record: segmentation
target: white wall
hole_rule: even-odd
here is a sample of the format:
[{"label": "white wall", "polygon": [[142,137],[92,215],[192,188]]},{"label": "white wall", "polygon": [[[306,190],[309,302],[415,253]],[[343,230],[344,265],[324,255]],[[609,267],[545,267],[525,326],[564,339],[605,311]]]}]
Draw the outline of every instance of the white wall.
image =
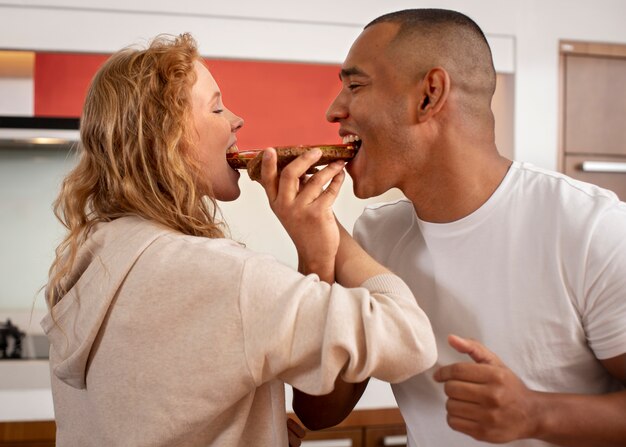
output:
[{"label": "white wall", "polygon": [[[52,212],[52,204],[59,190],[63,177],[75,163],[74,157],[68,157],[67,153],[54,150],[20,148],[16,150],[0,149],[0,270],[2,278],[0,282],[0,323],[11,317],[12,321],[30,322],[30,318],[10,314],[9,309],[21,309],[29,314],[34,302],[37,309],[46,309],[41,288],[46,284],[48,270],[53,259],[55,246],[62,240],[64,229],[57,221]],[[40,332],[38,317],[33,325],[28,326],[29,332]],[[25,325],[16,323],[22,329],[26,329]]]}]

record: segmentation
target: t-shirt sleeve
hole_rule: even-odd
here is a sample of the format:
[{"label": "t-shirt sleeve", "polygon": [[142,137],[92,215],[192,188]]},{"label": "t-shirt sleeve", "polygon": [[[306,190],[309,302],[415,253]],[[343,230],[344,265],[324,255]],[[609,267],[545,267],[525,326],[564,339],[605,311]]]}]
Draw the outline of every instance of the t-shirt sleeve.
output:
[{"label": "t-shirt sleeve", "polygon": [[598,359],[607,359],[626,353],[626,203],[621,202],[602,215],[595,228],[590,241],[586,265],[584,292],[585,296],[585,304],[582,317],[589,344]]},{"label": "t-shirt sleeve", "polygon": [[353,237],[358,244],[375,259],[384,265],[391,244],[387,244],[388,239],[383,232],[390,230],[393,231],[393,226],[380,210],[376,208],[367,207],[356,221],[353,228]]},{"label": "t-shirt sleeve", "polygon": [[367,238],[366,238],[368,223],[370,219],[368,219],[368,215],[364,212],[356,221],[353,228],[353,237],[361,246],[365,248],[363,244],[367,242]]},{"label": "t-shirt sleeve", "polygon": [[413,224],[414,210],[412,203],[404,199],[396,201],[371,205],[366,207],[361,215],[357,220],[353,228],[353,237],[371,256],[383,265],[389,265],[391,254],[401,238]]},{"label": "t-shirt sleeve", "polygon": [[345,382],[360,382],[371,376],[389,382],[402,381],[431,367],[436,358],[436,347],[430,323],[404,282],[392,274],[380,275],[369,279],[359,288],[349,288],[323,282],[315,275],[305,276],[269,258],[257,256],[247,260],[243,270],[240,299],[246,356],[251,373],[257,385],[277,378],[309,394],[325,394],[331,392],[336,378],[340,373]]}]

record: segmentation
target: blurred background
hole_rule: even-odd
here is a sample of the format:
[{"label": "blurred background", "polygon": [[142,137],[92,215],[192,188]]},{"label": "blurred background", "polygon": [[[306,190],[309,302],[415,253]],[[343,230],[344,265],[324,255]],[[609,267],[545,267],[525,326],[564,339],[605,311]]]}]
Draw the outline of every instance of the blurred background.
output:
[{"label": "blurred background", "polygon": [[[183,0],[172,2],[160,0],[37,0],[0,1],[0,327],[9,332],[8,320],[26,334],[22,356],[38,360],[37,373],[30,374],[23,363],[0,362],[0,393],[11,405],[0,404],[0,420],[48,420],[52,405],[46,393],[46,346],[38,323],[46,309],[42,294],[53,252],[63,233],[50,210],[63,176],[75,163],[73,151],[82,103],[90,79],[109,54],[129,44],[144,44],[159,33],[191,32],[222,90],[226,106],[247,121],[238,135],[240,150],[276,145],[340,142],[336,126],[325,122],[324,111],[339,90],[338,68],[364,25],[381,14],[406,8],[431,7],[455,9],[470,16],[482,27],[490,43],[498,76],[497,91],[493,101],[498,149],[503,155],[577,177],[614,190],[625,200],[626,189],[626,2],[619,0],[502,0],[446,1],[362,0],[298,2],[284,0],[227,2]],[[254,250],[270,253],[288,265],[297,266],[295,250],[268,207],[262,188],[241,175],[242,197],[236,202],[219,204],[233,236]],[[353,198],[349,177],[334,210],[349,230],[366,204],[400,198],[398,190],[366,201]],[[387,388],[373,389],[367,408],[395,406]],[[34,389],[45,391],[41,394],[27,394]]]}]

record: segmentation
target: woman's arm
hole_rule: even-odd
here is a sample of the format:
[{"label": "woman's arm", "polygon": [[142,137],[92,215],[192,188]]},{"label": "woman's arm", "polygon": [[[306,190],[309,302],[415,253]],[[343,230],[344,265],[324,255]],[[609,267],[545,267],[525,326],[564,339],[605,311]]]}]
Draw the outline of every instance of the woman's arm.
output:
[{"label": "woman's arm", "polygon": [[305,173],[322,155],[321,150],[317,149],[309,151],[292,162],[278,175],[276,163],[277,157],[274,148],[269,148],[264,153],[262,163],[262,176],[261,183],[265,189],[271,208],[291,238],[297,250],[299,263],[299,271],[304,274],[315,273],[324,281],[330,283],[334,282],[335,259],[339,243],[339,233],[332,207],[336,199],[345,176],[343,169],[345,162],[334,162],[305,180]]},{"label": "woman's arm", "polygon": [[[359,383],[346,383],[338,376],[334,389],[330,394],[319,396],[310,395],[296,389],[293,390],[293,406],[294,410],[304,425],[310,429],[317,430],[337,425],[349,415],[366,389],[369,379]],[[346,287],[358,287],[369,278],[379,274],[390,273],[387,269],[378,263],[366,252],[360,246],[340,224],[338,224],[341,238],[335,262],[335,278],[337,282]]]},{"label": "woman's arm", "polygon": [[[291,237],[298,251],[300,273],[315,273],[324,281],[330,283],[337,282],[345,287],[352,288],[359,287],[370,278],[390,272],[367,254],[335,219],[332,207],[343,178],[342,163],[331,165],[303,182],[302,177],[309,167],[321,155],[312,152],[300,157],[284,169],[281,177],[277,176],[274,151],[270,149],[264,155],[261,182],[266,190],[271,207]],[[320,429],[338,424],[350,413],[365,390],[369,379],[356,383],[345,382],[340,374],[335,380],[333,390],[330,394],[315,396],[294,388],[293,408],[304,425],[311,429]],[[434,353],[434,339],[431,346]],[[327,188],[322,187],[330,181]]]}]

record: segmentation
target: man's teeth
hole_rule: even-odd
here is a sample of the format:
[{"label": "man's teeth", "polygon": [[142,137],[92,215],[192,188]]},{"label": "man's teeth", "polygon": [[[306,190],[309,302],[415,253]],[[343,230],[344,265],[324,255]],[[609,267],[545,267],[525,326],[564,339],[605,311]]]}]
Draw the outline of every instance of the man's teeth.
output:
[{"label": "man's teeth", "polygon": [[356,141],[360,141],[360,137],[356,135],[352,134],[351,134],[343,137],[343,144],[345,144],[352,143]]}]

